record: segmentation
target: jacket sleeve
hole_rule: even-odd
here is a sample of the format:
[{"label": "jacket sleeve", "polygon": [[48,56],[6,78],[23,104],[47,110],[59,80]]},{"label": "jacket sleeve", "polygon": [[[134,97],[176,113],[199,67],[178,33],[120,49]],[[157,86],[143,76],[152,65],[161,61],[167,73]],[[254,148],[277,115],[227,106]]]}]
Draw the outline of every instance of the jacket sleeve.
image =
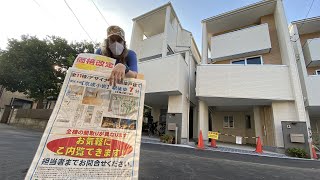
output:
[{"label": "jacket sleeve", "polygon": [[127,64],[128,66],[131,71],[139,72],[138,71],[138,62],[137,57],[135,52],[131,50],[130,49],[128,53]]},{"label": "jacket sleeve", "polygon": [[102,54],[101,48],[98,48],[95,52],[95,54],[103,55]]}]

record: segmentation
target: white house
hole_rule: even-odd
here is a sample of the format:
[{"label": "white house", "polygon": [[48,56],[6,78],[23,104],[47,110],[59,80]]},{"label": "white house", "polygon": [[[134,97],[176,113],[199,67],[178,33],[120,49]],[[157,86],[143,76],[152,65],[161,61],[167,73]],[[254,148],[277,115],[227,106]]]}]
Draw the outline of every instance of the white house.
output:
[{"label": "white house", "polygon": [[197,66],[196,89],[196,96],[199,100],[199,113],[198,118],[199,130],[203,131],[204,139],[207,140],[207,131],[211,130],[234,136],[221,135],[220,141],[235,143],[235,136],[248,137],[244,139],[244,143],[256,144],[254,137],[261,136],[264,148],[275,149],[283,149],[284,143],[281,121],[296,121],[307,122],[307,126],[310,126],[305,109],[293,47],[291,46],[288,26],[281,0],[266,0],[202,20],[202,54],[201,65]]},{"label": "white house", "polygon": [[312,132],[315,141],[319,144],[320,132],[320,17],[316,17],[292,22],[289,28],[296,55],[296,60],[298,67],[300,77],[300,81],[302,86],[305,103],[305,108],[310,120]]},{"label": "white house", "polygon": [[[147,85],[145,99],[145,104],[152,107],[152,114],[155,121],[166,121],[168,127],[169,122],[178,127],[178,143],[185,143],[197,133],[196,124],[196,108],[197,101],[195,95],[195,75],[196,65],[200,63],[201,57],[191,33],[183,28],[170,2],[160,7],[133,19],[133,27],[130,48],[136,52],[139,60],[139,64],[138,68],[140,73],[144,74]],[[169,132],[167,127],[167,134],[175,131]]]}]

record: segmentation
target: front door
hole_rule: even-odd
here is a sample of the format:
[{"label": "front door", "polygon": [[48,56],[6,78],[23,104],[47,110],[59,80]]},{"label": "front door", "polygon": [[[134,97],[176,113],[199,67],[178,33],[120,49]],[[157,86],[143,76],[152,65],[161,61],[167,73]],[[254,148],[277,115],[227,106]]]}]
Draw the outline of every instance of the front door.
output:
[{"label": "front door", "polygon": [[10,115],[11,110],[11,106],[7,105],[6,104],[3,115],[0,121],[0,123],[7,123]]}]

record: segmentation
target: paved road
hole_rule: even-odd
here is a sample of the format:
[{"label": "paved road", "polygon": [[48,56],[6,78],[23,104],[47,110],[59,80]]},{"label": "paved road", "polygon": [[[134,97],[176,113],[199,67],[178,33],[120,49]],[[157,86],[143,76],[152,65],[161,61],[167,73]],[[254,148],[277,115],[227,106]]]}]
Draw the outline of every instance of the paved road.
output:
[{"label": "paved road", "polygon": [[[149,144],[142,144],[140,166],[140,179],[163,179],[167,180],[174,179],[238,179],[292,179],[302,180],[313,179],[319,179],[320,175],[320,162],[313,161],[282,159],[244,155],[207,151],[201,151],[193,149],[161,145]],[[18,128],[2,124],[0,124],[0,180],[18,180],[23,179],[34,155],[42,134],[41,132],[37,131]]]}]

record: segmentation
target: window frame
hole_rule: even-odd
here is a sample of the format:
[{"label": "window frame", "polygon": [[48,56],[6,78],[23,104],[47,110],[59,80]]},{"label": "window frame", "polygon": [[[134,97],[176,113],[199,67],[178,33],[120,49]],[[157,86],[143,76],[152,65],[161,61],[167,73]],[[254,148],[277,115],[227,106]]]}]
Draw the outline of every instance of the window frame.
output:
[{"label": "window frame", "polygon": [[[230,60],[230,64],[237,65],[239,65],[239,64],[234,64],[232,63],[235,61],[239,61],[244,60],[245,62],[245,64],[242,65],[263,65],[264,65],[264,63],[262,55],[256,55],[258,56],[253,56],[241,58],[236,59],[232,60]],[[247,64],[247,59],[253,58],[257,58],[255,57],[260,57],[261,61],[261,64]],[[240,65],[241,65],[243,64],[240,64]]]},{"label": "window frame", "polygon": [[318,70],[315,70],[315,75],[320,75],[320,69],[316,69]]},{"label": "window frame", "polygon": [[[225,117],[224,115],[223,122],[223,128],[233,128],[235,127],[235,123],[234,122],[235,120],[233,115],[226,115]],[[232,117],[232,127],[230,125],[231,123],[230,122],[231,118],[229,117]],[[226,121],[225,123],[226,118],[227,116],[227,126],[225,126],[225,125]]]}]

